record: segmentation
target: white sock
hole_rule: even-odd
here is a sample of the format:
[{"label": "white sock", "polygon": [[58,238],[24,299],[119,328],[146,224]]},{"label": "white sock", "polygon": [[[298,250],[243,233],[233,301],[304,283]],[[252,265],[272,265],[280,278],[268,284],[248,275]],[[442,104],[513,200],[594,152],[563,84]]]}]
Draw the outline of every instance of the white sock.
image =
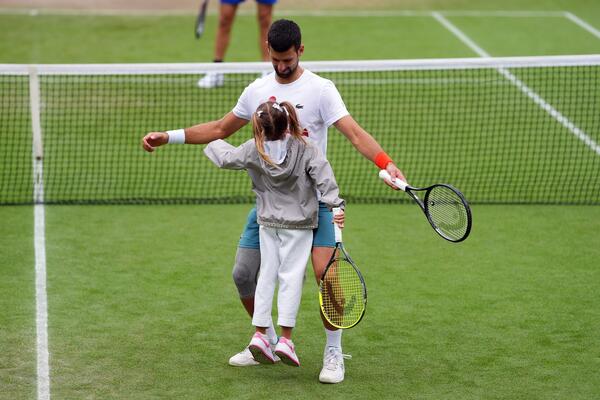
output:
[{"label": "white sock", "polygon": [[342,346],[341,344],[342,332],[344,332],[340,329],[332,331],[325,328],[325,329],[327,340],[326,346],[329,347],[335,347],[341,350]]},{"label": "white sock", "polygon": [[266,330],[266,333],[270,343],[272,344],[276,344],[278,341],[278,337],[275,330],[272,321],[270,325]]}]

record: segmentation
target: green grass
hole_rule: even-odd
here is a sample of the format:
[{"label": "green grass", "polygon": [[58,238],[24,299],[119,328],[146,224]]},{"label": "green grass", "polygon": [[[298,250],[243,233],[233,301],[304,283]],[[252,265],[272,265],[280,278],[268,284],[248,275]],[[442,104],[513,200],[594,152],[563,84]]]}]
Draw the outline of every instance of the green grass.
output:
[{"label": "green grass", "polygon": [[[193,37],[194,16],[186,17],[104,17],[85,16],[77,17],[40,15],[34,17],[28,16],[0,15],[0,21],[5,28],[0,35],[0,63],[99,63],[158,62],[208,62],[213,60],[214,29],[208,29],[205,36],[199,41]],[[421,58],[468,56],[470,52],[431,18],[403,19],[402,25],[392,18],[316,18],[300,17],[296,19],[304,31],[304,42],[307,49],[305,60],[334,60],[347,58],[349,52],[359,59],[380,59],[401,58],[408,54]],[[227,61],[257,61],[259,56],[255,17],[242,15],[236,19]],[[392,47],[372,46],[374,41],[395,43]],[[213,28],[216,23],[215,17],[208,17],[209,27]],[[327,37],[330,45],[325,47],[320,44],[323,37]],[[422,32],[419,41],[414,40],[414,31]],[[422,46],[421,40],[426,40],[435,46]],[[19,46],[14,46],[15,41],[23,44]],[[361,49],[353,53],[352,48]]]},{"label": "green grass", "polygon": [[[468,241],[453,246],[435,235],[416,206],[360,205],[349,203],[345,243],[365,275],[369,291],[368,313],[360,325],[344,334],[344,350],[355,357],[347,362],[346,380],[341,385],[325,386],[317,382],[325,336],[317,314],[316,286],[309,271],[295,337],[303,367],[295,369],[282,366],[237,369],[227,366],[227,359],[246,344],[253,329],[238,300],[231,273],[237,240],[249,206],[52,206],[46,207],[51,398],[61,399],[200,399],[256,399],[276,395],[288,398],[525,399],[590,399],[600,397],[600,349],[599,247],[600,207],[474,206],[474,229]],[[398,85],[396,94],[382,97],[391,109],[367,106],[350,110],[403,164],[406,173],[420,183],[442,170],[435,160],[411,155],[411,148],[429,142],[475,160],[470,173],[486,174],[505,184],[507,194],[516,190],[527,181],[570,181],[569,167],[574,160],[590,159],[593,172],[598,170],[597,156],[550,122],[510,134],[531,135],[537,148],[505,148],[515,162],[501,169],[502,160],[491,159],[482,148],[444,141],[448,133],[434,129],[442,124],[456,135],[467,116],[475,127],[464,136],[481,134],[478,124],[494,127],[483,133],[490,146],[503,147],[498,140],[523,115],[509,112],[504,119],[488,120],[486,108],[497,94],[516,90],[492,84],[483,101],[448,103],[408,85]],[[108,102],[99,93],[78,94],[77,83],[61,96],[62,104],[45,103],[55,119],[45,120],[47,193],[73,190],[77,179],[94,176],[93,187],[101,196],[109,184],[127,186],[129,173],[144,172],[150,177],[139,190],[143,195],[164,191],[160,182],[176,181],[196,191],[202,160],[171,165],[168,160],[185,152],[191,157],[201,149],[167,149],[151,156],[140,151],[137,142],[144,130],[181,126],[220,115],[224,110],[206,107],[198,92],[175,86],[190,106],[183,110],[163,99],[147,99],[138,87],[122,88],[131,100],[126,111],[144,117],[137,123],[118,113],[77,122],[73,131],[65,132],[58,117],[62,108],[87,113]],[[215,19],[211,17],[205,38],[197,42],[192,35],[193,17],[120,17],[14,16],[0,14],[0,63],[185,62],[211,61]],[[34,399],[36,391],[35,302],[32,207],[0,207],[0,399]],[[306,60],[461,57],[475,54],[431,18],[297,18],[305,34]],[[598,53],[600,41],[565,19],[449,18],[493,56]],[[15,121],[0,117],[0,191],[32,198],[28,179],[17,178],[31,176],[30,139],[24,135],[15,143],[5,140],[10,129],[28,133],[28,112],[16,113]],[[567,10],[600,28],[600,4],[584,1],[431,1],[402,3],[409,9]],[[582,78],[574,72],[547,91],[531,77],[526,81],[598,140],[593,121],[585,125],[599,99],[593,88],[580,86],[581,108],[565,88]],[[240,16],[235,26],[229,61],[252,61],[258,58],[255,17]],[[556,132],[553,140],[573,142],[537,175],[522,182],[506,181],[548,150],[539,139],[544,131]],[[82,132],[96,132],[94,139],[109,153],[118,148],[131,152],[134,163],[119,169],[115,161],[99,169],[94,160],[103,155],[81,147]],[[0,81],[0,105],[6,110],[28,103],[26,87]],[[344,164],[332,154],[343,189],[345,177],[369,174],[373,167],[353,153]],[[412,124],[404,129],[402,139],[389,140],[389,115],[412,113]],[[50,155],[59,150],[80,161],[80,168],[70,168]],[[594,199],[599,198],[595,182],[573,181]],[[329,137],[343,152],[352,148],[335,133]],[[366,192],[385,190],[373,175]],[[232,173],[228,182],[248,182],[243,173]],[[69,184],[60,188],[52,177],[62,173]],[[196,76],[187,76],[180,83],[193,87]],[[547,185],[550,190],[569,196],[569,190]],[[228,95],[233,99],[241,88],[232,84]],[[468,85],[454,87],[457,94],[473,89]],[[104,133],[118,134],[107,145]],[[341,84],[345,97],[354,96]]]},{"label": "green grass", "polygon": [[33,216],[30,207],[0,207],[0,276],[0,399],[35,399],[36,387],[36,356],[35,307],[35,270],[33,250]]},{"label": "green grass", "polygon": [[[140,62],[205,62],[212,61],[216,20],[216,16],[209,16],[205,36],[199,41],[193,37],[194,16],[133,17],[117,16],[5,15],[0,14],[0,22],[4,28],[0,34],[0,63],[117,63]],[[311,60],[471,57],[477,56],[431,17],[372,18],[346,17],[293,17],[302,26],[306,51],[304,59]],[[572,54],[594,54],[600,52],[600,40],[565,18],[498,18],[480,17],[476,18],[450,17],[449,19],[491,54],[497,56]],[[241,15],[236,18],[227,61],[256,61],[259,56],[255,16]],[[571,10],[593,25],[600,23],[600,10],[589,2],[579,1],[542,7],[551,11]],[[466,3],[460,7],[442,3],[441,8],[508,10],[535,9],[499,3],[494,7],[489,4],[484,8],[479,2]],[[327,46],[323,46],[323,38],[327,38]]]},{"label": "green grass", "polygon": [[[238,301],[230,276],[236,237],[249,206],[106,207],[47,207],[49,326],[52,393],[54,398],[261,398],[279,381],[285,397],[310,398],[326,395],[332,398],[346,398],[358,394],[364,398],[474,398],[595,398],[598,394],[598,335],[600,316],[595,285],[600,277],[595,262],[600,254],[596,238],[600,209],[593,207],[543,207],[483,206],[474,208],[475,224],[472,235],[464,244],[452,245],[435,236],[415,206],[353,206],[348,209],[347,246],[365,274],[369,290],[368,314],[358,327],[345,333],[345,350],[355,357],[347,363],[347,380],[339,386],[322,386],[317,381],[324,338],[317,314],[316,289],[309,272],[295,338],[303,365],[299,370],[281,366],[238,369],[227,366],[225,360],[247,342],[252,329]],[[31,234],[29,208],[3,208],[16,240],[11,254],[20,252],[17,292],[31,294],[24,297],[2,290],[3,303],[22,302],[20,325],[8,319],[10,348],[7,364],[22,363],[21,369],[3,369],[2,377],[8,384],[7,398],[31,398],[34,375],[32,320],[25,315],[33,315],[31,255],[27,255]]]},{"label": "green grass", "polygon": [[[513,56],[533,56],[583,54],[597,54],[600,50],[600,40],[571,21],[563,17],[543,18],[529,18],[483,17],[479,18],[449,17],[450,21],[458,26],[468,36],[476,39],[477,44],[493,57]],[[586,19],[585,14],[579,17]]]},{"label": "green grass", "polygon": [[52,394],[57,398],[259,398],[281,383],[280,394],[293,398],[346,398],[358,393],[363,398],[479,398],[593,398],[599,395],[598,360],[600,309],[596,288],[600,275],[595,262],[600,255],[595,235],[599,227],[600,209],[585,207],[549,207],[481,206],[474,209],[475,224],[472,235],[464,244],[451,245],[435,235],[415,206],[349,206],[345,236],[348,249],[363,271],[369,288],[368,312],[362,324],[344,334],[345,350],[355,357],[347,362],[346,382],[338,386],[321,386],[317,381],[324,337],[317,314],[316,286],[309,271],[295,338],[303,367],[296,369],[281,366],[238,369],[227,366],[227,358],[245,346],[253,329],[238,300],[230,275],[235,252],[235,242],[249,206],[197,206],[147,207],[141,206],[47,207],[48,265]]}]

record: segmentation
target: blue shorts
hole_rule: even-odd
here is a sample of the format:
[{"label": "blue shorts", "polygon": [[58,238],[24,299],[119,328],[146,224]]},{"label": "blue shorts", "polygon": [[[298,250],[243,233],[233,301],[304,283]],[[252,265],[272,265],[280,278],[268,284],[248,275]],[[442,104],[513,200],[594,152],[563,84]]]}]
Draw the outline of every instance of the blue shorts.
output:
[{"label": "blue shorts", "polygon": [[[318,220],[318,227],[313,230],[313,247],[335,247],[335,239],[333,223],[333,214],[324,203],[319,203]],[[256,207],[253,207],[248,214],[247,222],[242,233],[238,246],[243,248],[258,249],[260,248],[259,241],[259,226],[257,222]]]},{"label": "blue shorts", "polygon": [[[221,0],[219,1],[223,4],[237,5],[245,1],[246,0]],[[256,0],[257,3],[272,5],[276,3],[278,1],[276,0]]]}]

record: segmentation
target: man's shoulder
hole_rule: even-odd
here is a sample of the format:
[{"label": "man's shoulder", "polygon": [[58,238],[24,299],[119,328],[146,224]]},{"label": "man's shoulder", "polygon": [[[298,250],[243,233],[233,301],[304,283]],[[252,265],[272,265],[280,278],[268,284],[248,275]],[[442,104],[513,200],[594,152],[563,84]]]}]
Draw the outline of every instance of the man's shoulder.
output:
[{"label": "man's shoulder", "polygon": [[304,69],[304,73],[307,74],[306,79],[307,77],[307,81],[309,81],[314,84],[322,86],[329,84],[333,84],[334,83],[330,80],[325,78],[307,69]]},{"label": "man's shoulder", "polygon": [[273,83],[274,78],[269,74],[267,75],[263,76],[256,79],[247,86],[248,91],[249,90],[259,90],[263,88],[271,86]]}]

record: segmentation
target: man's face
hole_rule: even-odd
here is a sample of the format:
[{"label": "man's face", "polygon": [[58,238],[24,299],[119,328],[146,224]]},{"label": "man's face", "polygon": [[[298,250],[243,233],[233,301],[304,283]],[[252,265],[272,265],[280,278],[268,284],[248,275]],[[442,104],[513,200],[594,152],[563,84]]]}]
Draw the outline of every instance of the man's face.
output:
[{"label": "man's face", "polygon": [[296,70],[298,66],[300,57],[304,49],[303,45],[297,50],[292,46],[286,51],[282,52],[278,52],[273,49],[269,46],[269,52],[272,64],[275,71],[277,75],[281,78],[286,79],[292,76]]}]

